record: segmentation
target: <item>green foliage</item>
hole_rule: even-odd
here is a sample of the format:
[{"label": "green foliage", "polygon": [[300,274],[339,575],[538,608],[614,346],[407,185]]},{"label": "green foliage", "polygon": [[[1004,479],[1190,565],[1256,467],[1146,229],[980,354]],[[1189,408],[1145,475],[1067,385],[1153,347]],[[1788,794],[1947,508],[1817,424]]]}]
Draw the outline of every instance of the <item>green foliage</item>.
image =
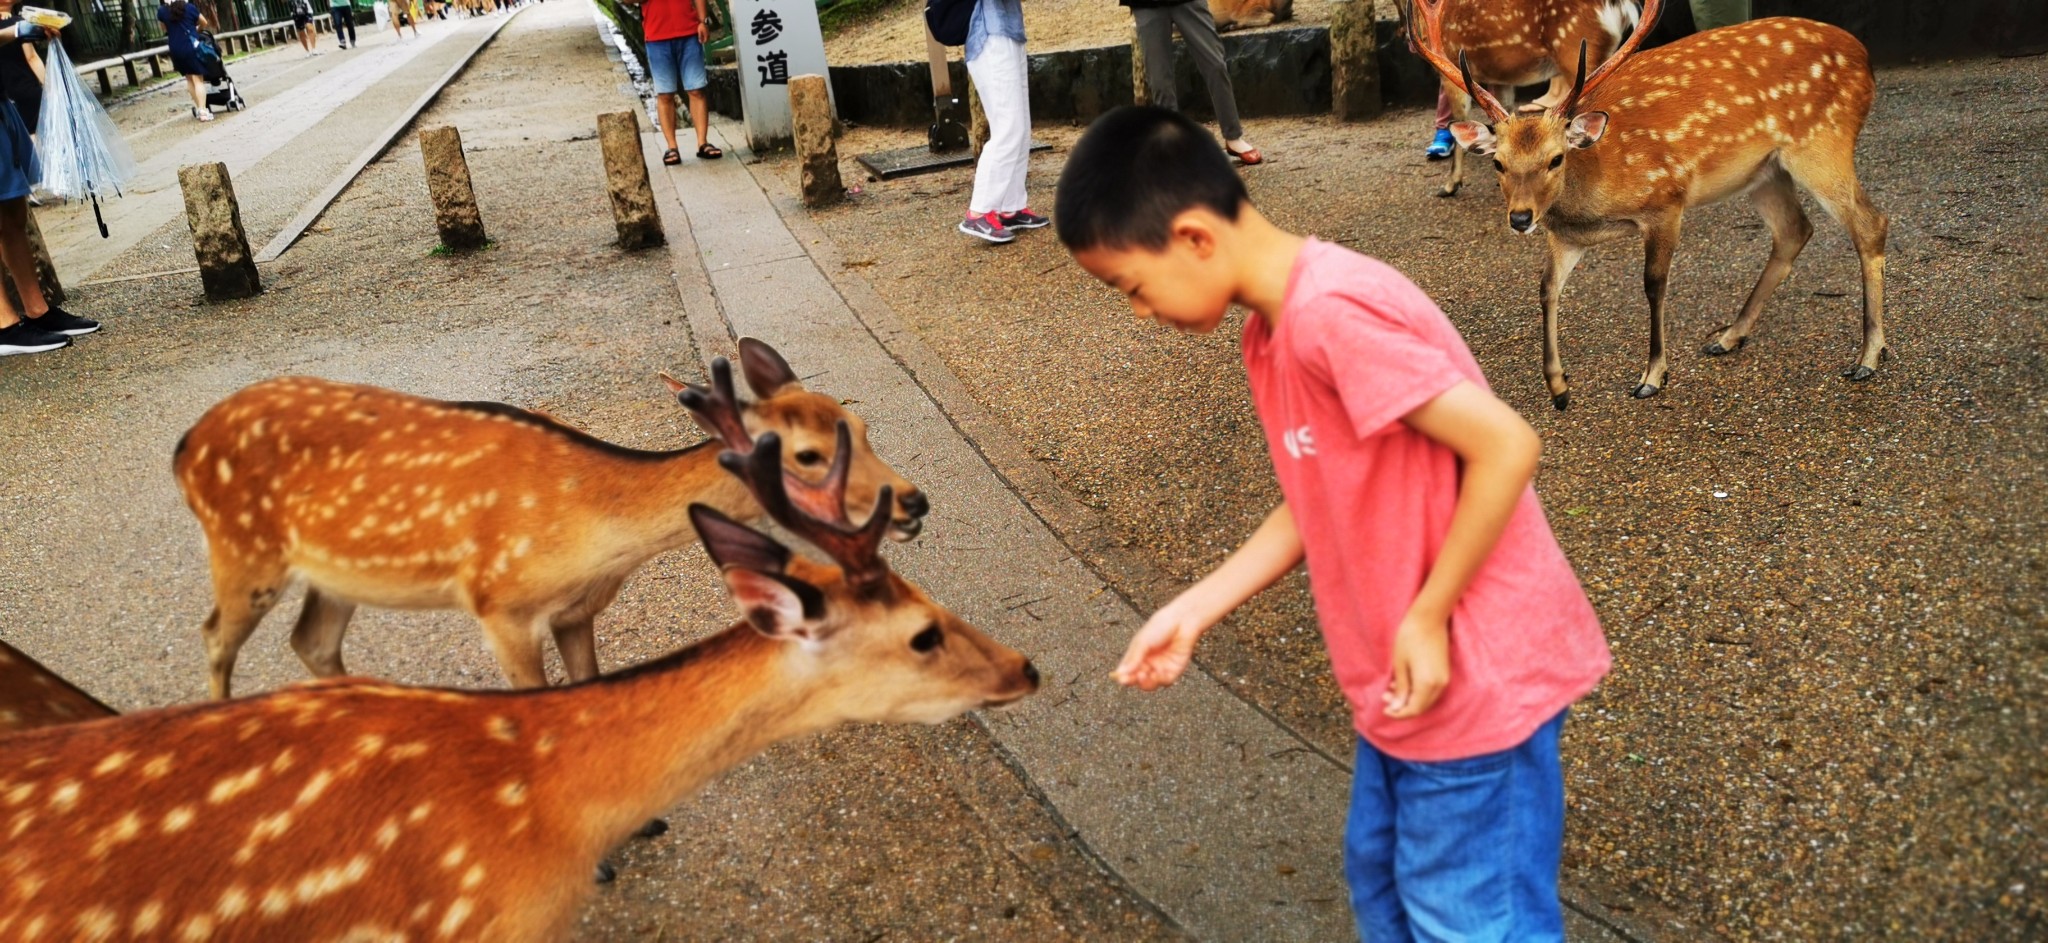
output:
[{"label": "green foliage", "polygon": [[829,37],[846,28],[882,12],[914,0],[817,0],[821,28],[825,36]]}]

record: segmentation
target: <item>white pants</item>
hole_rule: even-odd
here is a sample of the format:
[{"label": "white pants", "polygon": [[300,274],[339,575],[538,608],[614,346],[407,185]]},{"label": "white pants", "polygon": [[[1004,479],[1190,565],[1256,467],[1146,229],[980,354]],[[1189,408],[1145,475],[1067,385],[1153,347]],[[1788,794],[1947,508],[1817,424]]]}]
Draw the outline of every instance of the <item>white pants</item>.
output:
[{"label": "white pants", "polygon": [[978,158],[969,211],[975,215],[1016,212],[1027,207],[1026,182],[1030,144],[1030,119],[1027,66],[1023,45],[1006,37],[988,36],[979,56],[966,64],[986,116],[990,135]]}]

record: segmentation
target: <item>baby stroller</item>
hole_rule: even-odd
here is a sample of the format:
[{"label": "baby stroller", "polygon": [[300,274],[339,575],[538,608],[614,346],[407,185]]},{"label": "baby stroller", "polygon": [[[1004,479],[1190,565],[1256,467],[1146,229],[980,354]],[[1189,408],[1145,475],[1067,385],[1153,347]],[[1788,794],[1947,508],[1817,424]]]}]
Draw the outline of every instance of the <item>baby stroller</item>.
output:
[{"label": "baby stroller", "polygon": [[203,78],[207,86],[205,100],[208,108],[219,107],[232,111],[243,110],[247,105],[233,79],[228,75],[213,34],[206,31],[199,31],[197,35],[196,51],[203,69]]}]

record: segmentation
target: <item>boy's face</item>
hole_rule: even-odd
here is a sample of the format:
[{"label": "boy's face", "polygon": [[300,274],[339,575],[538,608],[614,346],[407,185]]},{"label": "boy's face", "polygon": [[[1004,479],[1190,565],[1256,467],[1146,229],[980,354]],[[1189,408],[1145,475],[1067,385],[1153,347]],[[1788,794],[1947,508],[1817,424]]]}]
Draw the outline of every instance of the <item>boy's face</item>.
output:
[{"label": "boy's face", "polygon": [[1161,250],[1096,247],[1075,252],[1074,259],[1091,274],[1127,296],[1136,315],[1186,332],[1208,333],[1217,329],[1235,297],[1235,283],[1218,243],[1220,217],[1201,211],[1188,211],[1175,219],[1168,244]]}]

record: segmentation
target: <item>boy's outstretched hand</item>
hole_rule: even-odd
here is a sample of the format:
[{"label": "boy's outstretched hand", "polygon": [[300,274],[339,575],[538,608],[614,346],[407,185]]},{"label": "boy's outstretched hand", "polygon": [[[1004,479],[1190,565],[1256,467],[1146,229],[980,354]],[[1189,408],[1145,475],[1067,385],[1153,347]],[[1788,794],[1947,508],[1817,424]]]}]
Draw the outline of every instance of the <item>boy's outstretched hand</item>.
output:
[{"label": "boy's outstretched hand", "polygon": [[1392,657],[1392,680],[1384,695],[1385,712],[1390,718],[1404,719],[1421,715],[1433,706],[1450,680],[1447,621],[1420,617],[1411,612],[1397,628]]},{"label": "boy's outstretched hand", "polygon": [[1197,641],[1210,624],[1188,612],[1181,599],[1176,599],[1153,614],[1131,640],[1112,677],[1119,683],[1146,691],[1154,691],[1171,685],[1186,671]]}]

